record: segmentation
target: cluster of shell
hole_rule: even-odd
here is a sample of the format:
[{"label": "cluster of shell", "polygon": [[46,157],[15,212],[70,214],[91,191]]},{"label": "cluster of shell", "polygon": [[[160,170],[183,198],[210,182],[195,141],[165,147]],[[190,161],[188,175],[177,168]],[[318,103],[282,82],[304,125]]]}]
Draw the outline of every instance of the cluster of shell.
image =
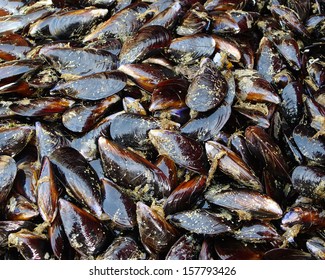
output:
[{"label": "cluster of shell", "polygon": [[58,0],[52,1],[0,0],[0,198],[0,259],[325,259],[325,144],[324,140],[325,118],[325,4],[323,0],[211,0],[205,1],[183,0],[132,1],[126,0]]}]

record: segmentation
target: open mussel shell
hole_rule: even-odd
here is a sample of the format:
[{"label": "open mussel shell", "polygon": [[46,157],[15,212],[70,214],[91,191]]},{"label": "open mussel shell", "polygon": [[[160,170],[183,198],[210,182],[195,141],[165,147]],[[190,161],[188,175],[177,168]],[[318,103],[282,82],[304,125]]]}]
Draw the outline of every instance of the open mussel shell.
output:
[{"label": "open mussel shell", "polygon": [[105,247],[110,241],[110,237],[109,233],[102,223],[93,216],[86,211],[78,207],[72,203],[61,198],[59,200],[59,210],[60,216],[62,220],[64,230],[71,246],[73,248],[83,256],[91,256],[96,255],[102,252]]},{"label": "open mussel shell", "polygon": [[223,207],[232,211],[236,212],[239,216],[241,220],[247,220],[258,219],[263,221],[266,220],[272,220],[281,218],[283,213],[282,210],[278,204],[268,196],[260,193],[256,191],[245,189],[239,189],[227,190],[221,191],[215,188],[210,187],[205,194],[206,200],[215,205]]},{"label": "open mussel shell", "polygon": [[140,237],[142,243],[145,248],[149,253],[158,255],[165,253],[169,250],[170,246],[175,243],[179,236],[178,230],[176,229],[161,216],[158,211],[153,210],[142,202],[138,202],[136,211]]}]

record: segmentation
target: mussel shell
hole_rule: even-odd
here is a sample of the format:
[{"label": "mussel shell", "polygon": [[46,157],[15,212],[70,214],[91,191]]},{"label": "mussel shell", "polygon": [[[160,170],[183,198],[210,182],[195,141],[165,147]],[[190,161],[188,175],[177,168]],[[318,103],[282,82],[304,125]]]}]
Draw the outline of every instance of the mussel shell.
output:
[{"label": "mussel shell", "polygon": [[36,224],[33,223],[28,221],[12,221],[9,220],[5,221],[0,221],[0,248],[7,248],[8,244],[8,237],[10,233],[18,232],[19,231],[23,229],[32,230],[36,227]]},{"label": "mussel shell", "polygon": [[108,179],[112,180],[120,186],[131,189],[135,189],[137,186],[137,193],[145,199],[150,201],[154,197],[161,198],[170,194],[170,184],[168,179],[160,169],[144,158],[133,152],[124,148],[117,144],[102,137],[100,137],[98,141],[99,149],[103,165],[104,172]]},{"label": "mussel shell", "polygon": [[41,162],[44,156],[48,156],[55,150],[61,147],[67,146],[71,145],[69,141],[58,129],[54,129],[48,125],[44,123],[40,122],[36,122],[35,124],[36,130],[36,143],[38,151],[38,155]]},{"label": "mussel shell", "polygon": [[325,228],[325,223],[324,212],[320,209],[315,208],[311,207],[301,207],[297,206],[292,208],[287,211],[283,217],[281,221],[281,226],[285,231],[295,226],[300,226],[300,231],[305,232],[312,231],[316,229],[321,229]]},{"label": "mussel shell", "polygon": [[52,114],[61,113],[71,107],[75,101],[59,97],[43,97],[35,99],[25,99],[15,104],[10,105],[10,109],[18,115],[26,117],[32,117],[47,116]]},{"label": "mussel shell", "polygon": [[281,96],[282,101],[281,106],[282,110],[281,111],[282,116],[287,120],[289,124],[294,125],[298,123],[301,117],[302,113],[302,109],[303,105],[302,96],[303,89],[301,84],[298,82],[289,82],[284,88],[282,91]]},{"label": "mussel shell", "polygon": [[74,48],[62,47],[51,47],[40,50],[40,55],[43,56],[49,60],[51,64],[60,74],[65,75],[66,78],[85,76],[101,72],[109,71],[117,69],[117,57],[109,52],[108,51],[91,49]]},{"label": "mussel shell", "polygon": [[159,153],[159,154],[168,156],[177,164],[182,166],[192,171],[205,175],[207,175],[208,168],[208,164],[205,152],[203,147],[201,144],[190,138],[182,135],[176,132],[165,130],[151,130],[149,133],[149,137],[151,141]]},{"label": "mussel shell", "polygon": [[30,126],[16,126],[10,127],[12,126],[5,127],[7,126],[4,126],[0,127],[0,154],[5,155],[14,156],[20,153],[25,147],[32,138],[34,134],[34,128]]},{"label": "mussel shell", "polygon": [[166,200],[164,204],[164,209],[165,215],[173,214],[173,213],[182,211],[190,208],[196,202],[199,197],[204,191],[206,187],[205,183],[206,183],[206,176],[197,176],[192,179],[188,181],[184,181],[174,189],[170,195]]},{"label": "mussel shell", "polygon": [[27,54],[31,49],[27,40],[19,34],[10,33],[2,36],[1,35],[0,42],[0,59],[7,61],[19,59],[25,59]]},{"label": "mussel shell", "polygon": [[248,147],[251,152],[259,161],[264,163],[266,167],[270,169],[276,177],[280,177],[284,179],[290,178],[289,173],[289,168],[283,156],[282,152],[280,148],[268,134],[261,128],[257,126],[248,126],[245,131],[245,136],[247,141]]},{"label": "mussel shell", "polygon": [[37,183],[37,203],[39,211],[41,216],[45,222],[52,223],[56,216],[58,209],[58,204],[59,192],[56,184],[54,172],[47,156],[43,158],[42,166],[38,182]]},{"label": "mussel shell", "polygon": [[267,37],[263,37],[260,42],[258,52],[257,50],[256,64],[256,68],[261,75],[269,82],[272,82],[273,76],[278,73],[285,68],[284,62],[283,61],[279,54],[276,50],[272,43]]},{"label": "mussel shell", "polygon": [[285,58],[288,63],[294,70],[299,71],[302,65],[302,63],[299,46],[297,41],[291,36],[288,34],[284,32],[278,31],[279,32],[274,32],[269,38],[274,44],[281,55]]},{"label": "mussel shell", "polygon": [[214,53],[216,43],[212,36],[202,33],[189,36],[184,36],[179,38],[173,39],[167,51],[169,54],[171,59],[178,63],[187,64],[193,64],[199,59],[203,57],[209,57]]},{"label": "mussel shell", "polygon": [[299,193],[304,196],[316,199],[325,199],[325,173],[323,168],[314,166],[297,166],[293,171],[292,176],[292,180],[293,188]]},{"label": "mussel shell", "polygon": [[113,71],[109,72],[103,72],[86,76],[67,82],[59,83],[51,90],[51,94],[56,94],[58,93],[66,95],[73,98],[85,100],[98,100],[106,98],[119,92],[123,89],[126,85],[127,78],[125,74],[119,71]]},{"label": "mussel shell", "polygon": [[6,155],[1,155],[0,158],[0,203],[4,203],[11,190],[13,183],[17,173],[17,168],[15,160],[11,157]]},{"label": "mussel shell", "polygon": [[231,150],[219,143],[214,141],[208,141],[205,145],[206,150],[208,158],[211,162],[211,166],[217,165],[220,170],[227,175],[241,184],[253,189],[260,191],[264,188],[258,178],[245,162]]},{"label": "mussel shell", "polygon": [[306,241],[306,246],[309,252],[317,259],[324,260],[325,258],[325,243],[323,239],[316,237],[314,237]]},{"label": "mussel shell", "polygon": [[7,220],[20,220],[27,221],[31,220],[35,218],[39,215],[38,206],[20,194],[14,193],[7,198],[7,202],[5,210],[5,215]]},{"label": "mussel shell", "polygon": [[205,209],[196,209],[194,210],[189,210],[180,212],[167,216],[167,220],[175,226],[197,234],[212,235],[218,235],[228,233],[233,231],[232,226],[224,219],[220,217],[215,213],[208,211]]},{"label": "mussel shell", "polygon": [[273,200],[269,197],[256,191],[243,189],[237,189],[221,191],[213,188],[209,188],[205,194],[205,198],[211,203],[231,210],[237,212],[241,220],[252,220],[250,219],[269,220],[278,219],[282,217],[283,212],[279,205]]},{"label": "mussel shell", "polygon": [[100,101],[93,105],[78,104],[67,110],[63,113],[62,118],[62,124],[69,130],[73,132],[79,133],[83,133],[87,132],[92,129],[95,125],[104,115],[110,108],[113,105],[119,101],[121,98],[117,95],[112,95]]},{"label": "mussel shell", "polygon": [[65,232],[68,238],[71,247],[84,256],[92,256],[97,254],[101,252],[109,242],[110,237],[108,232],[100,221],[86,211],[67,201],[61,198],[59,200],[59,210]]},{"label": "mussel shell", "polygon": [[160,216],[158,212],[152,209],[143,203],[138,201],[137,206],[137,222],[138,222],[140,238],[144,246],[149,253],[157,254],[161,254],[167,252],[174,242],[178,239],[179,235],[178,231],[161,216]]},{"label": "mussel shell", "polygon": [[293,10],[283,5],[273,5],[269,8],[273,16],[280,21],[281,25],[285,26],[297,35],[302,37],[303,38],[309,38],[310,36],[309,32],[307,30],[301,21],[297,13]]},{"label": "mussel shell", "polygon": [[301,125],[297,125],[293,131],[293,138],[296,144],[300,151],[307,159],[320,164],[325,164],[325,141],[324,136],[320,135],[320,136],[315,137],[316,132],[315,130],[304,125],[300,124]]},{"label": "mussel shell", "polygon": [[169,31],[165,28],[161,26],[157,25],[153,25],[151,26],[143,27],[132,37],[128,41],[128,43],[123,45],[119,56],[120,60],[120,64],[129,64],[137,62],[142,60],[155,51],[168,47],[171,41],[171,35]]},{"label": "mussel shell", "polygon": [[215,250],[219,258],[223,260],[258,260],[262,259],[263,253],[264,252],[258,249],[259,248],[254,248],[251,244],[242,242],[235,239],[231,237],[225,237],[227,238],[222,238],[215,240],[214,245]]},{"label": "mussel shell", "polygon": [[106,249],[104,253],[98,256],[97,259],[102,260],[141,260],[145,259],[146,254],[140,249],[138,244],[137,243],[134,239],[134,238],[127,236],[120,236],[113,240],[113,241],[110,246]]},{"label": "mussel shell", "polygon": [[1,64],[0,69],[0,90],[5,86],[10,83],[16,82],[18,79],[32,72],[37,70],[42,64],[43,63],[39,60],[35,60],[26,59],[22,60],[17,60],[5,62]]},{"label": "mussel shell", "polygon": [[[156,15],[154,17],[144,24],[142,28],[144,27],[156,25],[162,26],[166,28],[167,29],[171,29],[177,25],[179,18],[182,18],[185,9],[183,3],[176,1],[175,2],[171,1],[172,3],[165,9]],[[156,3],[155,2],[156,6],[160,4]],[[164,1],[165,3],[169,1]],[[152,10],[152,6],[151,4],[151,8]]]},{"label": "mussel shell", "polygon": [[192,260],[197,259],[200,250],[200,246],[197,239],[196,240],[195,236],[188,234],[190,235],[184,235],[177,240],[171,247],[165,258],[167,260]]},{"label": "mussel shell", "polygon": [[201,3],[200,4],[199,2],[192,5],[191,9],[187,11],[178,27],[177,26],[176,32],[178,35],[183,36],[192,35],[203,32],[203,31],[209,27],[209,23],[210,21],[207,13]]},{"label": "mussel shell", "polygon": [[246,242],[255,243],[266,243],[268,242],[276,244],[280,244],[281,240],[281,236],[277,231],[272,225],[273,224],[266,223],[254,222],[254,223],[243,225],[235,234],[235,238],[242,241]]},{"label": "mussel shell", "polygon": [[161,123],[159,119],[151,117],[144,116],[136,114],[125,113],[117,116],[111,121],[110,130],[110,136],[112,140],[121,145],[125,147],[130,147],[141,150],[147,150],[153,147],[148,137],[149,130],[154,129],[158,129],[161,127]]},{"label": "mussel shell", "polygon": [[140,64],[130,64],[122,65],[117,69],[128,75],[131,79],[135,81],[136,84],[147,91],[152,92],[161,81],[176,77],[176,74],[171,70],[163,66],[155,64],[145,63]]},{"label": "mussel shell", "polygon": [[188,86],[188,82],[184,79],[169,79],[158,83],[152,94],[151,99],[151,103],[148,111],[154,112],[153,111],[169,109],[174,108],[182,108],[186,106],[185,101],[185,97],[187,92]]},{"label": "mussel shell", "polygon": [[211,113],[207,115],[199,116],[190,120],[182,126],[180,130],[183,135],[190,137],[199,141],[205,141],[210,140],[214,136],[218,134],[218,133],[224,126],[227,122],[231,114],[231,106],[222,104],[216,110]]},{"label": "mussel shell", "polygon": [[50,160],[57,169],[60,176],[60,180],[64,180],[64,184],[69,194],[76,198],[79,202],[86,206],[98,217],[102,217],[103,212],[101,205],[102,201],[101,190],[101,183],[96,173],[83,156],[76,150],[70,147],[61,147],[54,151],[50,156]]},{"label": "mussel shell", "polygon": [[106,37],[108,38],[113,37],[120,38],[124,38],[131,35],[139,29],[152,15],[152,13],[148,13],[149,6],[147,3],[139,2],[128,6],[115,14],[106,21],[99,25],[84,38],[83,43],[87,42],[97,38],[101,39]]},{"label": "mussel shell", "polygon": [[266,252],[263,257],[264,260],[311,260],[313,259],[312,255],[308,253],[297,249],[285,248],[276,248]]},{"label": "mussel shell", "polygon": [[185,101],[187,106],[193,110],[200,112],[205,112],[217,107],[221,103],[225,97],[228,88],[228,84],[223,76],[220,71],[216,68],[211,60],[205,59],[201,64],[200,72],[198,74],[192,81],[188,89]]},{"label": "mussel shell", "polygon": [[52,250],[55,256],[56,257],[60,260],[70,259],[73,258],[75,252],[70,245],[68,238],[64,230],[61,218],[59,214],[57,214],[54,220],[51,224],[48,230],[49,237],[51,245]]},{"label": "mussel shell", "polygon": [[97,142],[99,137],[103,135],[108,135],[109,127],[112,119],[123,112],[119,112],[114,114],[113,114],[106,117],[99,122],[95,127],[85,134],[79,137],[74,138],[71,143],[71,146],[77,150],[89,161],[93,160],[97,158],[98,158],[98,147]]},{"label": "mussel shell", "polygon": [[8,242],[10,247],[16,247],[22,256],[27,260],[44,260],[50,258],[50,248],[48,240],[46,235],[41,235],[24,229],[15,233],[11,233],[8,237]]},{"label": "mussel shell", "polygon": [[102,203],[104,212],[108,215],[109,219],[113,222],[114,226],[125,230],[134,228],[136,224],[136,206],[133,200],[127,195],[122,192],[118,187],[118,186],[106,179],[102,179],[103,187],[103,201]]}]

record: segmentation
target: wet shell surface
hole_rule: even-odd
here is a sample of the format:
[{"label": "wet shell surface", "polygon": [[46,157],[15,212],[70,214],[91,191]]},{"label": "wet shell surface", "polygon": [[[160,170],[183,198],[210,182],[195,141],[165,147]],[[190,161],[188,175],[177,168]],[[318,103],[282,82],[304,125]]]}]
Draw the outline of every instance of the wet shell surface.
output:
[{"label": "wet shell surface", "polygon": [[264,1],[242,0],[138,0],[52,0],[48,1],[0,0],[0,259],[107,260],[290,259],[324,259],[325,245],[325,53],[325,6],[322,0],[272,0]]}]

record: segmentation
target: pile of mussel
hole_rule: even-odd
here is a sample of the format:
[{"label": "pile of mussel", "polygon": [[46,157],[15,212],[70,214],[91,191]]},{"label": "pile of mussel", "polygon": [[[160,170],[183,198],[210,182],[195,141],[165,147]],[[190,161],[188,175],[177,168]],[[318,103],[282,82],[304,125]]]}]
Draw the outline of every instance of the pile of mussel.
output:
[{"label": "pile of mussel", "polygon": [[325,259],[325,2],[321,0],[153,0],[143,1],[121,0],[0,0],[0,259],[203,259]]}]

